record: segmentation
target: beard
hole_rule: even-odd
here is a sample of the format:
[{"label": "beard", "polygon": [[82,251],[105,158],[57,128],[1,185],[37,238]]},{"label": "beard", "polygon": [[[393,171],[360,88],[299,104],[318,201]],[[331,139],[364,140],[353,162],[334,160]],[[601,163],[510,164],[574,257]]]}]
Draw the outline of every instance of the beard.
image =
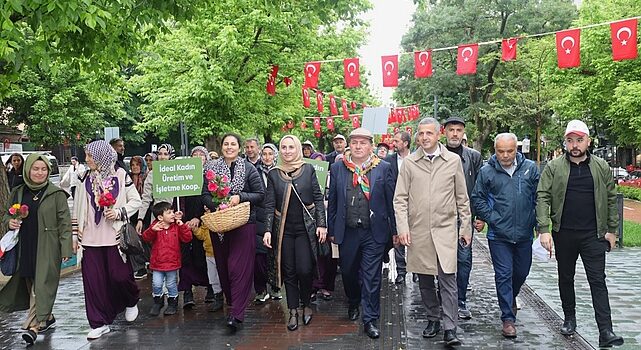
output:
[{"label": "beard", "polygon": [[575,148],[569,151],[571,157],[578,158],[579,158],[583,157],[586,153],[586,151],[583,151],[579,149]]}]

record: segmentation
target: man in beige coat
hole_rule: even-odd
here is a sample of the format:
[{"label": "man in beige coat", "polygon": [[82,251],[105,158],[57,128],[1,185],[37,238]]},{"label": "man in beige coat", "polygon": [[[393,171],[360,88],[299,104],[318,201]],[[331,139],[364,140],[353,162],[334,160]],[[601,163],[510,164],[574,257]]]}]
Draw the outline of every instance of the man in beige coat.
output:
[{"label": "man in beige coat", "polygon": [[[460,345],[460,340],[456,337],[457,315],[457,285],[456,281],[457,261],[457,246],[460,239],[464,246],[471,244],[471,215],[465,177],[459,155],[449,151],[438,142],[440,123],[435,118],[425,118],[419,122],[416,138],[419,148],[404,160],[400,170],[395,191],[394,205],[399,242],[407,247],[407,271],[419,274],[419,286],[422,298],[427,310],[428,325],[423,332],[423,337],[430,338],[435,337],[441,329],[440,320],[443,319],[444,339],[446,345]],[[440,306],[435,287],[435,276],[438,276],[440,290],[442,301]],[[458,231],[457,224],[457,214],[462,226]],[[442,317],[440,310],[442,305]]]}]

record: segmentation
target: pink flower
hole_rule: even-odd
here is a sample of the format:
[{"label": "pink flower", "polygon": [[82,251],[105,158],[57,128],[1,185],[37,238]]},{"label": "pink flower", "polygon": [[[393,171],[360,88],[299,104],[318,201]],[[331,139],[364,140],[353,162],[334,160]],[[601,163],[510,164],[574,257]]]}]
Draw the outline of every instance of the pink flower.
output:
[{"label": "pink flower", "polygon": [[222,176],[222,181],[226,183],[230,182],[229,181],[229,178],[225,175]]},{"label": "pink flower", "polygon": [[205,176],[207,180],[213,180],[216,175],[214,171],[210,169],[211,170],[207,170]]},{"label": "pink flower", "polygon": [[218,208],[220,209],[218,210],[223,210],[228,208],[228,205],[223,203],[221,204],[220,204]]},{"label": "pink flower", "polygon": [[230,193],[231,188],[229,187],[224,187],[222,191],[223,195],[226,196]]},{"label": "pink flower", "polygon": [[28,211],[28,206],[26,205],[22,205],[20,209],[20,212],[23,213],[27,213]]},{"label": "pink flower", "polygon": [[208,185],[208,190],[211,192],[216,192],[218,188],[218,185],[214,182],[209,182]]},{"label": "pink flower", "polygon": [[16,208],[12,207],[10,207],[9,210],[9,214],[11,215],[15,215],[16,213]]}]

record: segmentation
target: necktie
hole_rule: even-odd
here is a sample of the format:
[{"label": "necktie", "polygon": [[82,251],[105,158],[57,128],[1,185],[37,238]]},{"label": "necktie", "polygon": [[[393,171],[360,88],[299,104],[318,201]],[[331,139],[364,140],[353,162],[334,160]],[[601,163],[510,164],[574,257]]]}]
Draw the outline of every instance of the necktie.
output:
[{"label": "necktie", "polygon": [[430,161],[433,160],[434,156],[435,155],[427,155],[427,156]]}]

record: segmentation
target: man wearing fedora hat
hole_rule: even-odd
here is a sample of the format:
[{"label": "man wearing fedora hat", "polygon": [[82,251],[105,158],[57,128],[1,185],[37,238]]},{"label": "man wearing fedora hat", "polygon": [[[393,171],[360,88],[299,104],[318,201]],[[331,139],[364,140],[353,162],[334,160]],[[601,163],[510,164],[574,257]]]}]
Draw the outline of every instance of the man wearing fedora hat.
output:
[{"label": "man wearing fedora hat", "polygon": [[[564,142],[566,150],[565,155],[548,162],[542,173],[537,190],[537,200],[536,213],[541,245],[551,252],[554,243],[558,270],[558,282],[564,317],[564,322],[560,330],[562,335],[571,335],[575,333],[576,328],[574,279],[577,259],[580,255],[586,271],[586,276],[591,290],[592,302],[599,331],[599,347],[608,347],[624,344],[624,339],[613,332],[608,292],[605,280],[605,253],[614,247],[617,239],[618,215],[616,200],[616,189],[609,165],[606,161],[588,152],[590,143],[589,130],[586,124],[579,120],[572,120],[567,124]],[[550,234],[550,223],[552,227],[552,234]]]},{"label": "man wearing fedora hat", "polygon": [[362,305],[362,318],[365,333],[371,338],[378,338],[380,334],[377,323],[380,316],[380,294],[382,275],[382,262],[386,244],[390,239],[392,234],[396,232],[392,202],[394,194],[393,182],[390,164],[377,157],[373,152],[373,135],[368,129],[358,128],[350,133],[349,139],[350,151],[345,153],[341,161],[337,161],[331,166],[328,208],[328,234],[332,242],[339,245],[340,263],[345,291],[348,299],[348,316],[351,321],[359,318],[359,305]]}]

